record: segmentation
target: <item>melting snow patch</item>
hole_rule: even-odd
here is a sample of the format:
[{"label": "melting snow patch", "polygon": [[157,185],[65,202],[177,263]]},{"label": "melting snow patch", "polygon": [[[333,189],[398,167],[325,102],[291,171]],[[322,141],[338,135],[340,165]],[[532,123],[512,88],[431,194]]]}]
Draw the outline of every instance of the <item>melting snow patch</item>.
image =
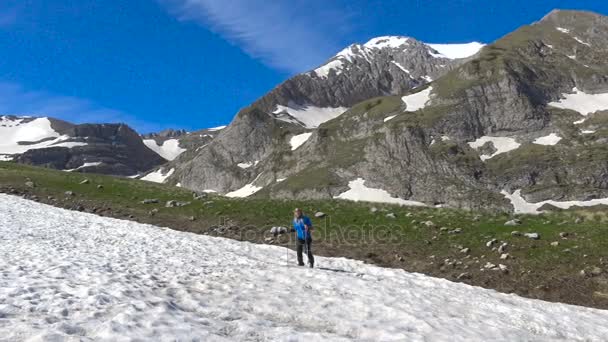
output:
[{"label": "melting snow patch", "polygon": [[395,61],[392,61],[392,63],[398,67],[400,69],[409,75],[410,73],[410,71],[408,70],[399,63]]},{"label": "melting snow patch", "polygon": [[206,129],[209,131],[219,131],[224,129],[228,126],[224,125],[222,126],[220,126]]},{"label": "melting snow patch", "polygon": [[312,135],[312,133],[303,133],[294,136],[290,139],[291,151],[295,150],[305,143]]},{"label": "melting snow patch", "polygon": [[393,116],[386,117],[384,120],[384,122],[387,122],[391,120],[397,116],[398,115],[391,115]]},{"label": "melting snow patch", "polygon": [[[592,94],[588,94],[579,90],[575,87],[572,94],[562,94],[564,98],[558,101],[549,103],[548,105],[557,108],[573,110],[580,113],[581,115],[586,116],[597,111],[608,110],[608,93]],[[585,117],[581,120],[574,122],[574,124],[579,124],[585,121]]]},{"label": "melting snow patch", "polygon": [[581,130],[581,133],[584,134],[592,134],[596,132],[595,130]]},{"label": "melting snow patch", "polygon": [[468,143],[471,148],[476,149],[481,147],[488,142],[491,142],[496,150],[493,154],[489,155],[480,155],[480,159],[485,161],[486,160],[492,158],[498,154],[505,153],[518,148],[522,145],[513,138],[507,137],[496,137],[484,136],[477,139],[473,142]]},{"label": "melting snow patch", "polygon": [[549,134],[549,135],[541,137],[538,138],[533,141],[534,144],[545,145],[554,145],[558,143],[562,138],[560,137],[556,134],[554,133]]},{"label": "melting snow patch", "polygon": [[579,38],[577,37],[573,37],[578,43],[588,46],[592,46],[588,43],[583,41]]},{"label": "melting snow patch", "polygon": [[430,95],[433,87],[429,87],[419,92],[414,94],[408,95],[402,97],[402,101],[406,104],[406,110],[410,112],[416,111],[425,107],[427,103],[430,99]]},{"label": "melting snow patch", "polygon": [[536,214],[540,213],[539,208],[546,204],[548,204],[563,209],[567,209],[578,206],[579,207],[587,207],[604,204],[604,205],[608,205],[608,198],[587,200],[588,201],[560,201],[548,200],[536,203],[527,202],[521,195],[521,189],[519,189],[510,194],[504,190],[501,193],[508,199],[509,199],[514,208],[514,213],[527,214]]},{"label": "melting snow patch", "polygon": [[69,172],[70,172],[79,170],[84,168],[98,166],[102,164],[102,162],[85,162],[84,164],[74,169],[63,170]]},{"label": "melting snow patch", "polygon": [[560,31],[560,32],[568,34],[569,32],[570,34],[570,30],[565,28],[557,27],[556,26],[556,30]]},{"label": "melting snow patch", "polygon": [[255,162],[250,162],[238,163],[237,166],[243,169],[246,169],[256,165],[260,162],[258,161],[253,161]]},{"label": "melting snow patch", "polygon": [[146,139],[142,141],[147,147],[161,156],[165,159],[171,161],[173,160],[182,153],[186,151],[186,149],[179,147],[179,140],[175,139],[170,139],[163,142],[163,144],[159,146],[155,140],[151,139]]},{"label": "melting snow patch", "polygon": [[280,178],[276,179],[276,181],[277,183],[282,182],[286,180],[286,178]]},{"label": "melting snow patch", "polygon": [[148,174],[141,178],[141,180],[143,180],[153,182],[162,183],[170,176],[175,172],[175,171],[174,167],[167,172],[165,174],[162,169],[159,169]]},{"label": "melting snow patch", "polygon": [[573,60],[576,60],[576,55],[567,55],[567,57]]},{"label": "melting snow patch", "polygon": [[0,161],[12,161],[13,159],[14,158],[10,155],[0,155]]},{"label": "melting snow patch", "polygon": [[237,198],[244,198],[250,196],[254,194],[263,188],[263,187],[254,186],[253,184],[248,184],[237,190],[230,192],[225,195],[226,197]]},{"label": "melting snow patch", "polygon": [[411,206],[426,206],[424,203],[415,201],[401,199],[401,198],[392,197],[387,191],[381,189],[369,188],[364,185],[365,180],[361,178],[355,179],[357,180],[350,181],[348,185],[351,189],[333,198],[347,200],[372,202],[387,203]]},{"label": "melting snow patch", "polygon": [[432,57],[441,58],[456,59],[469,57],[475,55],[486,45],[478,42],[472,42],[465,44],[425,44],[440,53],[439,54],[431,53]]},{"label": "melting snow patch", "polygon": [[277,109],[273,113],[278,120],[300,124],[307,128],[316,128],[323,123],[339,116],[349,109],[348,108],[342,107],[333,108],[329,107],[324,108],[312,106],[303,106],[293,105],[287,106],[277,105]]},{"label": "melting snow patch", "polygon": [[229,239],[193,234],[124,220],[120,220],[57,208],[11,196],[0,195],[0,235],[3,239],[0,248],[2,316],[0,335],[6,341],[87,340],[161,340],[242,341],[246,340],[341,341],[355,340],[410,341],[603,341],[608,334],[608,311],[524,298],[397,269],[383,268],[352,259],[317,257],[316,263],[322,268],[294,270],[295,251],[278,246],[253,244]]}]

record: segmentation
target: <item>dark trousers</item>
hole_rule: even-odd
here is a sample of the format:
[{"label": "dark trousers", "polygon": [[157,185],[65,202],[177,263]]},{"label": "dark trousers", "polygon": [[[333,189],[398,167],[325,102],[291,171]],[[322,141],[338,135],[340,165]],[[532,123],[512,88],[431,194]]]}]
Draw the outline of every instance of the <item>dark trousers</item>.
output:
[{"label": "dark trousers", "polygon": [[313,239],[309,238],[305,240],[301,239],[297,239],[297,254],[298,264],[300,265],[304,265],[303,258],[303,250],[305,249],[308,259],[308,261],[310,265],[314,265],[314,258],[312,252],[312,240]]}]

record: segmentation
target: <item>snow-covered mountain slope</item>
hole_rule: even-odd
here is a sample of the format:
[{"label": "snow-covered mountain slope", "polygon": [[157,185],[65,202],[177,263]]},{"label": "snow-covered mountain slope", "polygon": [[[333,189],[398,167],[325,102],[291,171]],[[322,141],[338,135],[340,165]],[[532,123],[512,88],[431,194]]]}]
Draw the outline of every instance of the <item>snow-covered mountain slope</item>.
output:
[{"label": "snow-covered mountain slope", "polygon": [[180,147],[178,139],[170,139],[166,140],[159,145],[155,140],[151,139],[144,139],[143,141],[146,146],[164,158],[170,161],[175,159],[181,154],[187,150]]},{"label": "snow-covered mountain slope", "polygon": [[91,172],[118,175],[131,175],[145,172],[167,161],[146,147],[137,133],[124,124],[82,124],[78,125],[48,117],[10,116],[0,116],[0,160],[17,162],[75,172]]},{"label": "snow-covered mountain slope", "polygon": [[64,147],[68,148],[88,145],[84,142],[76,142],[70,141],[70,136],[59,134],[52,126],[51,120],[47,117],[35,118],[30,117],[0,116],[0,155],[4,155],[12,159],[11,155],[20,154],[30,150],[51,147]]},{"label": "snow-covered mountain slope", "polygon": [[256,245],[226,239],[190,234],[152,226],[60,209],[10,196],[0,194],[0,273],[0,337],[9,341],[34,340],[195,340],[224,341],[244,340],[337,341],[360,340],[377,341],[604,341],[608,333],[608,311],[532,300],[398,270],[381,268],[342,258],[318,258],[318,269],[294,267],[294,252],[276,246]]}]

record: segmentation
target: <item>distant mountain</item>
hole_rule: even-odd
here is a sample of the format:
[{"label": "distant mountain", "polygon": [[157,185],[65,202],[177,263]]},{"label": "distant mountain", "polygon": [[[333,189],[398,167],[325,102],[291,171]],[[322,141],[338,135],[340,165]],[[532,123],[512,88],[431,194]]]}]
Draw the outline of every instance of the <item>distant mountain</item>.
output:
[{"label": "distant mountain", "polygon": [[167,161],[146,147],[137,133],[124,124],[85,124],[77,125],[51,118],[43,117],[0,116],[0,159],[76,172],[90,172],[129,176],[145,172]]},{"label": "distant mountain", "polygon": [[340,52],[317,69],[295,76],[274,89],[250,106],[238,113],[232,123],[194,157],[175,165],[175,170],[168,182],[199,190],[210,190],[226,193],[239,189],[254,180],[265,167],[283,167],[279,165],[270,166],[273,156],[279,156],[283,150],[290,151],[316,128],[348,111],[349,108],[364,100],[379,96],[401,94],[417,87],[425,85],[463,63],[464,59],[453,59],[453,55],[466,56],[476,53],[483,44],[476,43],[460,45],[438,45],[447,55],[429,45],[408,37],[378,37],[365,44],[354,44]]},{"label": "distant mountain", "polygon": [[478,43],[459,45],[426,44],[409,37],[378,37],[365,44],[351,45],[316,69],[289,79],[237,114],[232,123],[207,145],[195,152],[195,156],[174,164],[165,182],[203,191],[215,191],[236,197],[261,196],[300,198],[342,198],[390,201],[408,201],[422,205],[444,205],[467,208],[483,208],[532,212],[544,208],[594,204],[593,199],[608,197],[608,172],[605,122],[608,112],[608,18],[594,13],[575,11],[553,11],[540,21],[523,27],[485,47]]}]

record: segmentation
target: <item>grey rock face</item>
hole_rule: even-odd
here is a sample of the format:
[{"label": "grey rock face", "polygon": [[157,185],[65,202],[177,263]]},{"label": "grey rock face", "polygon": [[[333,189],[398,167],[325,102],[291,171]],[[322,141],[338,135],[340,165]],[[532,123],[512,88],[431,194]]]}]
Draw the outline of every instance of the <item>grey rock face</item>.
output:
[{"label": "grey rock face", "polygon": [[[414,200],[431,205],[445,205],[470,209],[513,210],[501,192],[522,189],[521,194],[528,201],[585,199],[608,197],[608,165],[603,157],[607,152],[606,138],[597,133],[583,138],[574,122],[582,117],[579,113],[548,106],[575,87],[590,94],[608,92],[608,69],[607,56],[608,24],[606,17],[586,12],[557,11],[531,26],[525,26],[486,47],[477,55],[466,60],[454,61],[434,57],[428,46],[411,39],[396,47],[383,47],[386,42],[379,40],[369,45],[354,45],[341,52],[321,68],[290,79],[238,114],[230,126],[188,162],[177,165],[171,180],[196,190],[213,189],[223,193],[238,189],[247,184],[263,187],[256,195],[283,198],[332,198],[349,189],[348,182],[363,177],[366,187],[386,190],[391,196]],[[274,115],[277,105],[287,106],[346,107],[351,108],[339,117],[324,123],[313,131]],[[482,161],[479,155],[499,153],[499,147],[494,142],[475,150],[468,144],[484,136],[511,138],[520,146]],[[422,109],[410,112],[398,95],[424,90],[429,79],[435,80],[430,85],[430,99]],[[536,145],[533,140],[551,133],[559,135],[562,139],[556,146]],[[608,122],[608,111],[593,114],[586,123],[596,129]],[[291,137],[305,132],[313,133],[305,143],[293,151],[289,145]],[[240,168],[241,163],[251,163],[252,167]]]}]

